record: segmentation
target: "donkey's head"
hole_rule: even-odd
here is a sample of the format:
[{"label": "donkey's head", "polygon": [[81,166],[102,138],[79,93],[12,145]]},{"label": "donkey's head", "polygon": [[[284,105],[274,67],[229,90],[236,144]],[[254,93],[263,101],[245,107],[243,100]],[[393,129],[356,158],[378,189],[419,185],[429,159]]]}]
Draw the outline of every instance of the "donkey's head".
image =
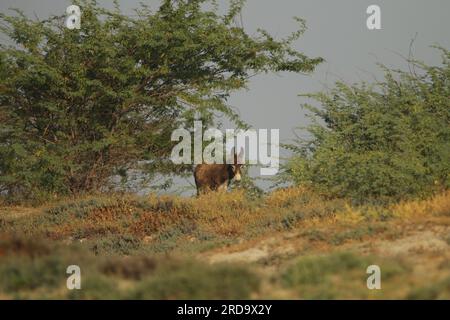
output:
[{"label": "donkey's head", "polygon": [[239,155],[237,155],[234,146],[231,152],[231,154],[233,158],[233,164],[229,164],[228,166],[229,168],[229,172],[230,180],[234,178],[235,181],[241,181],[242,176],[241,171],[243,160],[244,153],[244,149],[241,147]]}]

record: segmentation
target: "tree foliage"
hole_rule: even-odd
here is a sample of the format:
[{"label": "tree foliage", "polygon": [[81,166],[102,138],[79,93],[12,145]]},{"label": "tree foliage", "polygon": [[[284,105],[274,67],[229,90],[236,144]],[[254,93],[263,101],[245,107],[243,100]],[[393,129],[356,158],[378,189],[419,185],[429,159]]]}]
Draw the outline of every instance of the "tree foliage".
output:
[{"label": "tree foliage", "polygon": [[[224,15],[218,14],[214,1],[200,0],[165,0],[156,11],[143,4],[132,17],[121,13],[118,3],[113,10],[104,9],[91,0],[74,1],[82,10],[81,30],[70,30],[64,26],[63,17],[55,16],[43,21],[30,19],[18,10],[12,15],[0,14],[1,32],[15,43],[10,46],[2,45],[0,49],[0,190],[11,196],[18,195],[35,198],[52,194],[65,194],[102,189],[112,175],[145,165],[146,172],[153,175],[178,172],[186,168],[174,167],[169,160],[172,143],[169,138],[174,128],[181,126],[191,127],[193,118],[202,119],[205,126],[212,124],[216,113],[222,113],[240,126],[244,125],[226,101],[232,91],[245,87],[250,74],[274,71],[310,72],[321,59],[311,59],[292,48],[292,43],[305,31],[301,19],[299,30],[285,39],[277,40],[262,30],[255,36],[251,36],[233,24],[233,18],[243,5],[243,1],[232,1],[229,11]],[[204,9],[208,3],[212,9]]]},{"label": "tree foliage", "polygon": [[418,61],[410,61],[411,70],[407,72],[385,68],[385,80],[372,85],[365,84],[349,85],[339,82],[333,90],[306,96],[320,102],[320,108],[306,103],[305,108],[311,112],[314,122],[307,130],[311,138],[298,140],[296,144],[288,146],[296,153],[287,163],[285,175],[296,184],[309,184],[321,191],[336,196],[349,196],[359,200],[388,197],[400,198],[415,195],[425,194],[437,188],[448,188],[450,181],[450,51],[440,48],[443,58],[443,64],[439,66],[430,66]]}]

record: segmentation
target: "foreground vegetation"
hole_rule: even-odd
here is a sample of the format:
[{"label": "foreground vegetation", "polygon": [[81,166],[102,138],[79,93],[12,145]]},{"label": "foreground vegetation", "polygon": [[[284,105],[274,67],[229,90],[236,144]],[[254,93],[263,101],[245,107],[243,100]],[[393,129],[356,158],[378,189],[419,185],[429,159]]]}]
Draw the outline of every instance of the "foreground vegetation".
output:
[{"label": "foreground vegetation", "polygon": [[[276,191],[257,201],[249,199],[240,191],[191,199],[172,196],[156,197],[140,197],[129,195],[92,196],[65,200],[35,208],[3,206],[0,211],[0,298],[224,298],[450,298],[450,193],[446,192],[428,199],[388,204],[355,206],[342,199],[330,200],[302,188],[290,188]],[[79,265],[82,271],[82,290],[66,290],[66,267],[73,264]],[[372,264],[380,265],[382,272],[382,290],[368,290],[366,286],[366,267]]]}]

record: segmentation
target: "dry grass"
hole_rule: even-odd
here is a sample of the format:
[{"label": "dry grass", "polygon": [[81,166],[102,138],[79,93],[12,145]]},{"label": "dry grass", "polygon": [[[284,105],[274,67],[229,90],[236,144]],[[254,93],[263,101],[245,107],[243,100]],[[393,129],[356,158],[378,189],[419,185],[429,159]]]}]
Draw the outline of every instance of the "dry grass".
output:
[{"label": "dry grass", "polygon": [[[174,196],[101,195],[62,200],[36,208],[18,207],[0,207],[0,234],[22,235],[25,240],[5,240],[7,244],[0,248],[0,260],[11,268],[23,269],[23,278],[18,279],[19,287],[0,288],[0,297],[55,297],[84,298],[114,297],[169,298],[176,292],[183,292],[178,297],[188,298],[191,291],[176,284],[177,278],[162,270],[170,266],[158,261],[161,254],[168,255],[178,263],[180,281],[201,276],[196,270],[210,271],[208,266],[192,267],[195,261],[224,262],[230,264],[218,274],[212,272],[208,281],[214,282],[216,278],[229,273],[225,270],[244,270],[257,280],[248,287],[228,288],[226,297],[287,298],[410,298],[420,297],[441,298],[450,296],[448,285],[450,258],[450,191],[422,200],[405,201],[396,204],[352,206],[346,199],[327,199],[304,188],[288,188],[275,191],[260,199],[249,199],[243,191],[206,195],[196,198],[185,198]],[[21,257],[20,252],[33,252],[30,262],[39,268],[47,268],[54,271],[67,261],[65,246],[76,245],[79,259],[90,266],[92,289],[74,297],[53,283],[51,275],[44,279],[49,285],[39,286],[29,278],[35,274]],[[361,266],[377,260],[395,274],[385,285],[386,290],[379,294],[367,291],[364,280],[366,276]],[[161,265],[158,282],[150,276],[143,285],[138,285],[138,275],[124,281],[119,274],[138,274],[152,270],[157,265]],[[220,296],[214,284],[210,286],[199,279],[203,292],[192,293],[192,297],[214,298]],[[116,278],[128,290],[117,292],[106,284],[108,278]],[[304,277],[309,272],[316,277],[328,279],[318,286]],[[147,290],[163,290],[166,280],[174,290],[161,291],[159,295],[151,294]],[[55,256],[44,249],[55,245],[59,247]],[[251,272],[235,263],[250,265]],[[98,264],[98,259],[104,260],[108,267]],[[123,255],[132,260],[123,263]],[[42,239],[35,243],[25,239]],[[404,266],[399,270],[395,269],[395,265]]]},{"label": "dry grass", "polygon": [[429,199],[424,200],[404,201],[394,205],[390,207],[396,216],[401,217],[408,218],[413,217],[430,215],[441,216],[450,216],[450,191],[446,191],[433,197]]}]

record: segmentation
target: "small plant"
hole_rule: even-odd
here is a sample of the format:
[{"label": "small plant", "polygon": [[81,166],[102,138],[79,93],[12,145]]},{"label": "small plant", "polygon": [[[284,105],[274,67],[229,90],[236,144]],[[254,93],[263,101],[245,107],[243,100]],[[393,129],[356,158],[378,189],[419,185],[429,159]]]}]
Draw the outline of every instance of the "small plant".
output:
[{"label": "small plant", "polygon": [[111,235],[96,241],[92,246],[92,249],[95,254],[119,254],[128,255],[139,249],[142,244],[139,239],[131,235],[124,235],[120,234],[118,235]]},{"label": "small plant", "polygon": [[141,283],[132,295],[132,298],[141,299],[249,299],[252,293],[259,290],[259,278],[247,269],[243,267],[228,265],[209,267],[195,263],[189,264],[189,263],[177,268],[166,270],[161,270],[153,277]]}]

